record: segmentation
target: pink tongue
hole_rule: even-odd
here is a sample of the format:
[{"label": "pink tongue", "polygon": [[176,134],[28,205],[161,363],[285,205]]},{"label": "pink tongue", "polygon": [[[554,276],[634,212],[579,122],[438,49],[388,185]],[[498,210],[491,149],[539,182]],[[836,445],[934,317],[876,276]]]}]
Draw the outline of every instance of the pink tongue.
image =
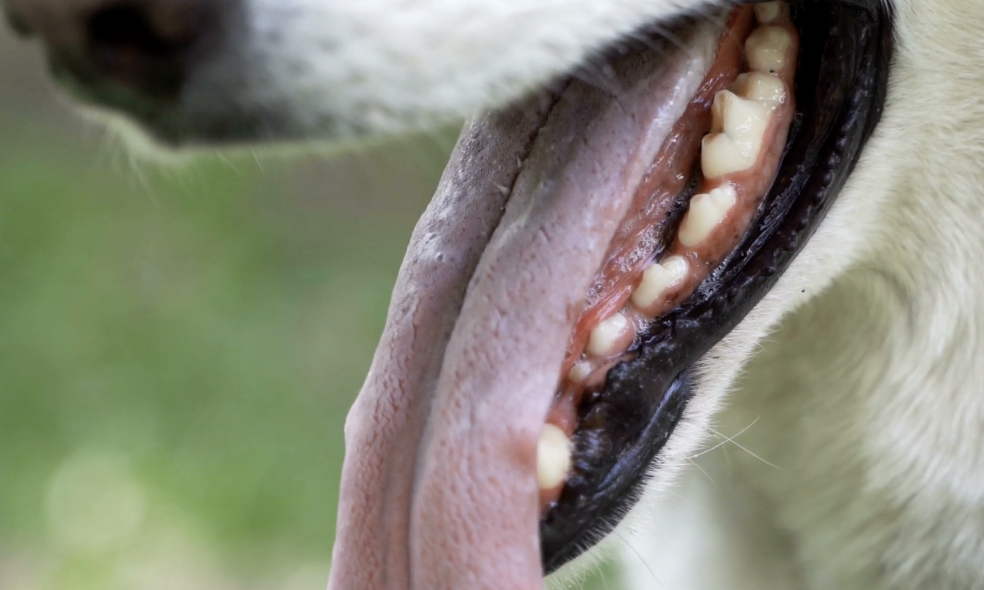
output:
[{"label": "pink tongue", "polygon": [[[690,32],[686,50],[640,51],[611,61],[615,73],[601,81],[613,94],[578,81],[571,82],[556,101],[532,99],[505,112],[480,117],[465,128],[431,205],[417,226],[395,288],[386,327],[366,383],[345,424],[347,445],[330,588],[336,590],[541,589],[536,446],[555,389],[575,316],[636,188],[665,138],[701,82],[716,48],[719,30],[707,25]],[[509,197],[498,187],[513,187]]]}]

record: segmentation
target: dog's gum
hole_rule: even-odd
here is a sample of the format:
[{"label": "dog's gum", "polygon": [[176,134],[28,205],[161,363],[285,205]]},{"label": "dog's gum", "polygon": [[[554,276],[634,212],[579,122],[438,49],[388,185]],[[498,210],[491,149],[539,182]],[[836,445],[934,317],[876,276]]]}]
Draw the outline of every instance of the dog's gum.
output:
[{"label": "dog's gum", "polygon": [[[741,240],[776,174],[795,110],[792,88],[799,40],[786,3],[774,3],[776,7],[758,8],[753,12],[768,29],[781,29],[781,35],[760,33],[758,37],[782,37],[785,54],[777,58],[774,51],[756,59],[768,61],[769,73],[754,71],[740,72],[744,57],[742,49],[754,33],[751,7],[737,7],[732,13],[719,51],[703,85],[678,123],[637,191],[633,204],[633,211],[619,231],[572,336],[557,395],[546,420],[570,438],[577,426],[577,409],[585,392],[601,390],[611,367],[632,356],[627,352],[636,333],[643,333],[650,322],[673,309],[687,298]],[[702,130],[712,130],[712,106],[719,93],[728,90],[741,100],[755,100],[767,111],[762,142],[751,165],[710,178],[703,174],[694,194],[707,194],[726,187],[735,201],[700,239],[681,240],[681,227],[670,227],[668,220],[678,194],[686,187],[688,172],[699,159]],[[617,315],[630,327],[602,347],[588,346],[597,326]],[[540,492],[541,511],[555,503],[563,491],[563,483]],[[638,254],[641,248],[655,248],[675,231],[675,235],[658,261]],[[672,265],[680,274],[668,277],[665,269],[653,270],[659,263]]]}]

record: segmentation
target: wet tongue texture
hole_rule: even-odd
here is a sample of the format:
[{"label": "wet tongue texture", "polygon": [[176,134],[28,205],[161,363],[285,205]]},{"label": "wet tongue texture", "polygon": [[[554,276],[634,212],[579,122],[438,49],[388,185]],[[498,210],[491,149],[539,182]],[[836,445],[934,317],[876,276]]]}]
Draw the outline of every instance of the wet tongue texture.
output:
[{"label": "wet tongue texture", "polygon": [[572,327],[587,291],[636,188],[666,136],[702,80],[718,43],[719,29],[706,24],[681,32],[687,50],[666,44],[659,50],[634,51],[606,61],[615,69],[596,81],[600,87],[574,80],[553,96],[539,96],[508,110],[478,118],[466,126],[434,199],[415,230],[394,291],[387,324],[366,382],[346,422],[346,452],[330,588],[334,590],[536,589],[542,586],[536,458],[537,441],[556,387]]}]

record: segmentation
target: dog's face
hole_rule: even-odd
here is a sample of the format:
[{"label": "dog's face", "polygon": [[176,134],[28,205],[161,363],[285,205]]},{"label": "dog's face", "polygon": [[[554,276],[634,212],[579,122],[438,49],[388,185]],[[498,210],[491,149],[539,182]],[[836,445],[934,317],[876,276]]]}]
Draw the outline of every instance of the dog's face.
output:
[{"label": "dog's face", "polygon": [[[801,0],[779,9],[781,21],[746,9],[742,25],[728,8],[691,0],[396,1],[274,0],[5,0],[16,28],[44,38],[57,76],[89,105],[113,111],[166,144],[181,146],[230,142],[323,139],[337,141],[415,129],[493,108],[467,125],[434,202],[416,232],[394,294],[388,325],[364,390],[351,414],[333,582],[337,588],[537,587],[541,574],[573,559],[621,521],[644,489],[655,494],[701,443],[708,421],[760,341],[778,321],[861,258],[893,246],[903,234],[915,242],[945,233],[955,214],[933,188],[930,216],[914,187],[941,187],[924,161],[945,162],[953,187],[966,189],[979,174],[967,146],[978,146],[984,115],[978,96],[984,8],[972,0]],[[697,143],[673,174],[654,173],[665,145],[684,144],[697,133],[729,129],[723,108],[695,100],[721,68],[744,100],[751,91],[733,77],[759,59],[739,54],[730,67],[721,48],[734,36],[747,51],[752,26],[788,27],[793,45],[768,45],[769,56],[800,45],[793,59],[761,72],[781,80],[773,113],[789,108],[785,129],[765,114],[774,154],[717,175],[742,188],[728,200],[713,192],[707,160],[696,173]],[[745,205],[745,226],[715,248],[682,235],[700,224],[687,199],[707,188],[705,226],[719,226]],[[636,235],[648,251],[619,259],[613,243],[628,234],[624,220],[663,207]],[[682,184],[657,208],[633,201],[643,185],[676,175]],[[770,168],[758,197],[735,172]],[[945,132],[931,156],[912,144]],[[678,275],[668,260],[676,251],[687,265]],[[637,295],[646,281],[662,300]],[[616,270],[599,280],[597,270],[614,260]],[[939,112],[940,92],[956,110]],[[732,128],[744,134],[757,114]],[[554,438],[543,438],[545,416]],[[561,480],[549,475],[560,464]]]},{"label": "dog's face", "polygon": [[55,73],[88,104],[123,113],[163,143],[179,146],[225,142],[312,139],[343,139],[372,134],[402,132],[468,116],[483,108],[498,106],[540,86],[639,25],[672,15],[696,2],[619,0],[607,3],[558,1],[539,3],[488,2],[477,0],[407,2],[372,0],[357,3],[329,0],[182,0],[174,2],[113,2],[98,0],[9,0],[8,5],[18,28],[45,37]]}]

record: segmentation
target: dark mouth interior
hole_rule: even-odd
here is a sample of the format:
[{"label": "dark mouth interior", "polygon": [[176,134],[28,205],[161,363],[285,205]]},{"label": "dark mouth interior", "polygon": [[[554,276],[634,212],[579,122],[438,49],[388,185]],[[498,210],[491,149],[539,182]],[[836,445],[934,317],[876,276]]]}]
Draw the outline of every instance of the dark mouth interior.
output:
[{"label": "dark mouth interior", "polygon": [[608,534],[639,498],[648,470],[682,416],[694,385],[690,367],[739,323],[768,292],[818,226],[848,178],[880,116],[886,90],[891,47],[891,15],[879,0],[848,0],[833,2],[800,1],[791,3],[792,18],[801,39],[794,88],[796,110],[775,179],[741,240],[686,299],[664,314],[635,339],[629,354],[608,371],[602,383],[578,400],[572,440],[572,463],[558,498],[546,506],[540,525],[542,559],[546,574],[556,570]]}]

